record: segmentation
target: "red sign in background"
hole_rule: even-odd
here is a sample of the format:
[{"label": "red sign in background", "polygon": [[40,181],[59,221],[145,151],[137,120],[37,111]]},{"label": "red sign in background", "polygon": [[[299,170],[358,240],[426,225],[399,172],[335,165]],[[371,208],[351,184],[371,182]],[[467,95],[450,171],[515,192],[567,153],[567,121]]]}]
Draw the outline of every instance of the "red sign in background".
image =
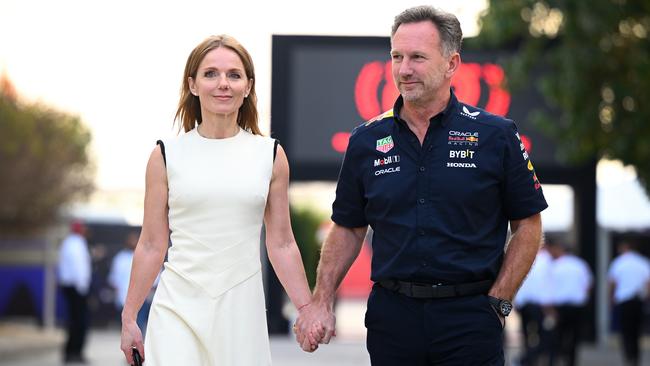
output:
[{"label": "red sign in background", "polygon": [[[503,88],[505,81],[505,75],[501,66],[491,63],[462,63],[452,80],[451,84],[459,100],[470,105],[477,106],[481,98],[482,90],[488,90],[487,102],[481,107],[491,113],[503,116],[508,114],[511,98],[509,92]],[[392,79],[391,61],[373,61],[365,64],[359,71],[355,83],[354,94],[355,104],[360,117],[365,120],[369,120],[385,111],[391,109],[399,93]],[[331,147],[336,151],[342,153],[347,149],[350,132],[335,132],[331,138]],[[526,150],[530,152],[532,147],[532,142],[527,136],[521,135],[521,139],[525,146]],[[482,88],[482,83],[488,87]]]}]

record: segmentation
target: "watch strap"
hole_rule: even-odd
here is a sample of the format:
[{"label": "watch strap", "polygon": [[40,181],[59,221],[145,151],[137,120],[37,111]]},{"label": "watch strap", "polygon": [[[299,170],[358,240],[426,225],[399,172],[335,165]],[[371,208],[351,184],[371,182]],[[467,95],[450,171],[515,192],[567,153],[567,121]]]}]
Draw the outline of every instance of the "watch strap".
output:
[{"label": "watch strap", "polygon": [[[487,295],[488,297],[489,302],[493,308],[497,311],[497,313],[503,316],[508,316],[512,308],[512,305],[510,301],[503,299],[498,298],[493,296]],[[505,306],[507,309],[504,314],[503,307]]]}]

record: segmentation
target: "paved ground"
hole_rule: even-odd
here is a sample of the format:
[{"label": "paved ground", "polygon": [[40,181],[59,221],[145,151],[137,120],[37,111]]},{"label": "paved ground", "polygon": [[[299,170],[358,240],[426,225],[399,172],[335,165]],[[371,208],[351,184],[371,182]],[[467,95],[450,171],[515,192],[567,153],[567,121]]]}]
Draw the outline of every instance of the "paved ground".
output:
[{"label": "paved ground", "polygon": [[[323,347],[313,354],[308,354],[301,351],[293,340],[286,337],[274,337],[271,342],[274,365],[287,366],[323,365],[360,366],[366,366],[370,364],[363,345],[356,342],[337,342],[327,347]],[[126,365],[119,347],[119,333],[115,331],[95,331],[91,335],[86,353],[92,366],[107,366]],[[33,355],[23,355],[17,358],[0,361],[0,365],[23,366],[58,366],[62,364],[58,350],[51,350]]]},{"label": "paved ground", "polygon": [[[301,351],[292,339],[285,337],[273,337],[271,341],[272,357],[275,366],[367,366],[371,365],[362,340],[337,340],[328,345],[322,347],[313,354],[308,354]],[[94,331],[90,337],[87,350],[87,354],[92,366],[125,366],[119,347],[119,333],[115,331]],[[0,359],[0,365],[13,366],[61,366],[58,349],[52,349],[6,358]],[[611,366],[622,365],[618,351],[613,347],[606,349],[600,349],[590,346],[581,348],[578,364],[588,366]],[[650,365],[650,350],[646,348],[644,356],[645,365]],[[508,355],[513,356],[518,350],[509,348]]]},{"label": "paved ground", "polygon": [[[364,340],[365,330],[362,323],[364,307],[362,304],[345,304],[337,309],[338,336],[331,344],[322,346],[319,350],[312,354],[302,352],[291,337],[271,337],[271,348],[274,366],[328,366],[332,365],[343,366],[369,366],[370,364],[365,348]],[[64,339],[61,331],[44,332],[31,325],[0,322],[0,366],[61,366],[59,350]],[[90,333],[86,354],[93,366],[126,366],[119,348],[119,331],[114,330],[94,330]],[[608,346],[600,348],[592,345],[581,346],[578,358],[578,365],[591,366],[614,366],[622,364],[616,340],[612,339]],[[506,331],[506,353],[508,360],[507,365],[513,365],[509,360],[514,359],[519,352],[520,339],[516,317],[512,317],[509,321]],[[650,338],[645,338],[644,343],[643,365],[650,365]]]}]

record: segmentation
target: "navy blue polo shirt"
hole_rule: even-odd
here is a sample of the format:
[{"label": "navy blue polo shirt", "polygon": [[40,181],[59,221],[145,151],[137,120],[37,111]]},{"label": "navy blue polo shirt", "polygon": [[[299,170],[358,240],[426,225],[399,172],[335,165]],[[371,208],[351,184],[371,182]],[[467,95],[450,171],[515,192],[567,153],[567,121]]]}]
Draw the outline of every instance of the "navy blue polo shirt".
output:
[{"label": "navy blue polo shirt", "polygon": [[404,102],[400,96],[391,110],[353,130],[340,172],[333,209],[332,220],[339,225],[352,228],[370,225],[374,232],[371,280],[376,281],[387,279],[432,283],[463,283],[496,278],[502,262],[509,220],[519,220],[541,212],[547,205],[534,169],[513,121],[459,102],[452,91],[449,103],[444,111],[432,118],[422,145],[398,114]]}]

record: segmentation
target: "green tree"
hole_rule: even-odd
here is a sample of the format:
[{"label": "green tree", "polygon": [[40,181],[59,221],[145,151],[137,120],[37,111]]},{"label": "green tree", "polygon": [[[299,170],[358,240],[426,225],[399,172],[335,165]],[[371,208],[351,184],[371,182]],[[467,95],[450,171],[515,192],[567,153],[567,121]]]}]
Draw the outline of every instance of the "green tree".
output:
[{"label": "green tree", "polygon": [[88,151],[91,135],[79,118],[43,105],[21,103],[6,76],[1,76],[0,81],[0,235],[6,236],[25,235],[37,233],[56,220],[62,207],[73,200],[87,197],[93,190],[92,168],[90,164]]},{"label": "green tree", "polygon": [[310,288],[314,288],[316,281],[316,271],[320,255],[321,244],[318,238],[318,231],[323,220],[323,216],[313,209],[305,208],[299,208],[291,207],[290,214],[294,236],[299,247],[307,278]]},{"label": "green tree", "polygon": [[[579,163],[601,158],[619,159],[625,164],[633,165],[646,189],[650,193],[650,58],[650,0],[593,0],[589,1],[569,0],[490,0],[488,10],[480,17],[481,31],[477,38],[469,41],[473,46],[488,47],[505,47],[517,50],[515,56],[505,64],[510,86],[514,89],[521,85],[532,83],[538,87],[548,105],[560,112],[554,117],[538,110],[531,115],[534,122],[560,144],[561,151],[568,160]],[[538,80],[531,80],[530,76],[540,69],[544,70]]]}]

